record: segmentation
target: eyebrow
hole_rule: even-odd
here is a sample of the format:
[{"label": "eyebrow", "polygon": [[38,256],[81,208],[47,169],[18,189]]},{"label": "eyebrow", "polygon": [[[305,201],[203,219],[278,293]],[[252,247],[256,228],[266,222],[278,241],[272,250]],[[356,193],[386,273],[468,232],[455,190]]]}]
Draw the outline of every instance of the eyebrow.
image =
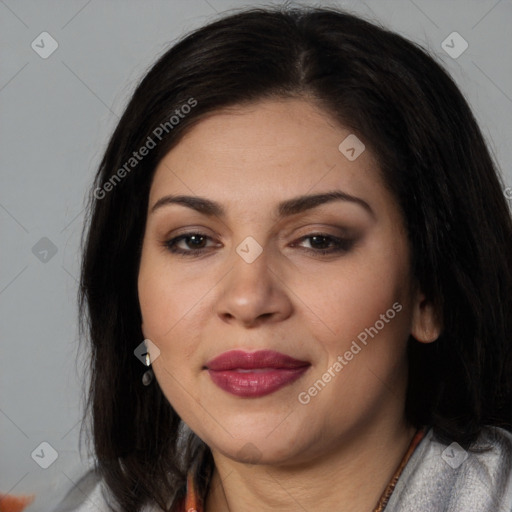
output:
[{"label": "eyebrow", "polygon": [[[357,204],[367,211],[374,218],[375,214],[367,202],[360,198],[341,191],[337,190],[319,194],[299,196],[279,203],[277,210],[279,218],[295,215],[325,204],[335,201],[345,201]],[[151,209],[151,213],[167,205],[178,204],[195,210],[202,214],[209,216],[216,216],[222,218],[226,217],[226,212],[223,206],[216,202],[202,197],[182,195],[168,195],[161,198],[155,203]]]}]

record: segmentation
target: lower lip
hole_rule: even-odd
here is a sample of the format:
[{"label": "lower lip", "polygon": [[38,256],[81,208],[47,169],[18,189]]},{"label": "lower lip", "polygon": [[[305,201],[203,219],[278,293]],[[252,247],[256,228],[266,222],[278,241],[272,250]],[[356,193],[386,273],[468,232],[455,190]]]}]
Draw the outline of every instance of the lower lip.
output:
[{"label": "lower lip", "polygon": [[244,372],[233,370],[226,370],[222,371],[214,370],[207,370],[213,382],[220,388],[234,395],[242,397],[260,397],[270,394],[295,381],[301,377],[307,370],[309,366],[294,368],[259,370]]}]

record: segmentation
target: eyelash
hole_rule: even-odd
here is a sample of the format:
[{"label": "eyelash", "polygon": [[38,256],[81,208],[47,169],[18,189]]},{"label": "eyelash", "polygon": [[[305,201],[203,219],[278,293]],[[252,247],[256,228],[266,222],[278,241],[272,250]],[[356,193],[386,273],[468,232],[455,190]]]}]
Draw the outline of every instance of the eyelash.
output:
[{"label": "eyelash", "polygon": [[[317,237],[325,239],[328,243],[335,244],[335,246],[328,249],[319,249],[301,248],[306,251],[306,252],[323,255],[338,253],[344,253],[349,251],[353,245],[355,241],[350,239],[343,239],[330,235],[322,233],[312,233],[312,234],[299,238],[299,242]],[[195,236],[210,239],[210,237],[200,232],[189,232],[168,240],[164,241],[162,245],[171,253],[181,255],[187,257],[198,257],[209,249],[204,248],[187,250],[177,248],[177,244],[183,240],[190,239]]]}]

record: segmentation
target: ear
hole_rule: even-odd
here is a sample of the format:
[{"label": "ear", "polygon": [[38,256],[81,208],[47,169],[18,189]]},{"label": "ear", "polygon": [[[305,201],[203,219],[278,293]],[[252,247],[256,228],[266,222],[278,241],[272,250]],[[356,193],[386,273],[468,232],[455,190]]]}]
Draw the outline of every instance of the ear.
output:
[{"label": "ear", "polygon": [[411,334],[418,342],[425,343],[430,343],[437,340],[441,333],[442,327],[432,303],[427,300],[422,292],[418,291],[414,302],[412,319]]},{"label": "ear", "polygon": [[144,330],[144,324],[142,321],[141,325],[141,329],[144,339],[148,338],[147,337]]}]

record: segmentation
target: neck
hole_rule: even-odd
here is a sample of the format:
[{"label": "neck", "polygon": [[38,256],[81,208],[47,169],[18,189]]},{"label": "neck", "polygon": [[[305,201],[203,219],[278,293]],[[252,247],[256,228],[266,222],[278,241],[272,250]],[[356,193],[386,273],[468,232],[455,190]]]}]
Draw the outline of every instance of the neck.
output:
[{"label": "neck", "polygon": [[279,466],[240,464],[213,451],[215,467],[204,512],[251,512],[255,510],[269,512],[278,509],[282,512],[295,512],[299,510],[343,510],[343,512],[372,511],[403,458],[416,430],[404,421],[398,424],[370,425],[363,433],[359,432],[349,439],[345,437],[325,453],[306,463]]}]

